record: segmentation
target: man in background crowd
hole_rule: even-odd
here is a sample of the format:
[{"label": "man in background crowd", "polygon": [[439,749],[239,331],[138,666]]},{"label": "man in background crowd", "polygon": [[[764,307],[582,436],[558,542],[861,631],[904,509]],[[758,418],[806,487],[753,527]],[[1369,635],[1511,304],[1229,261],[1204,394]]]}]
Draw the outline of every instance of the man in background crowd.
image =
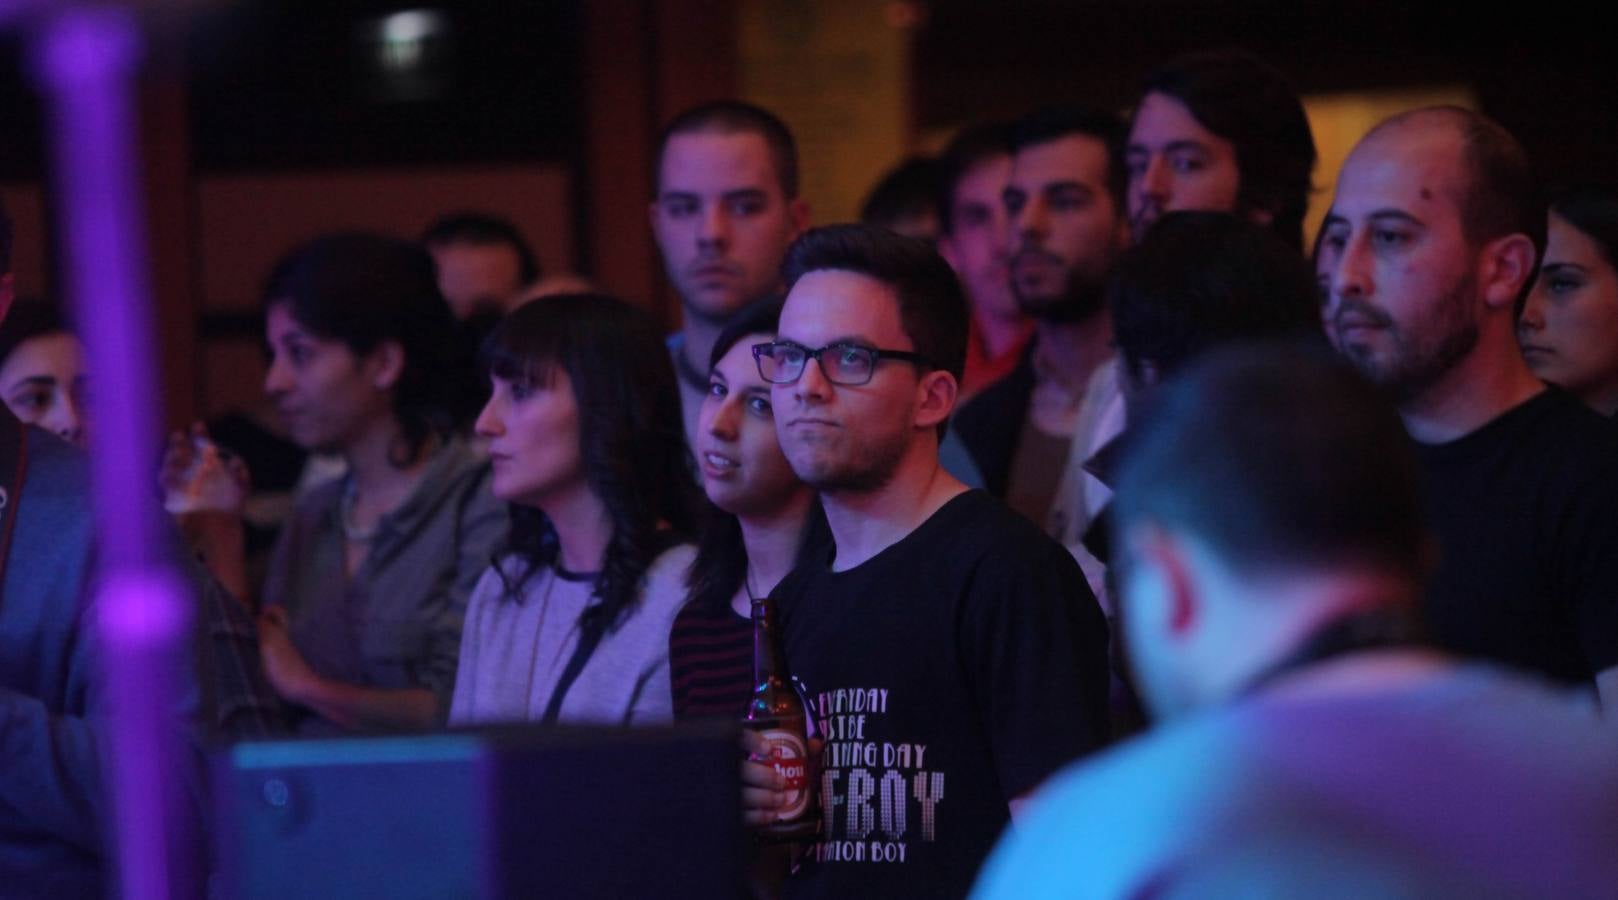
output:
[{"label": "man in background crowd", "polygon": [[788,246],[809,224],[809,206],[799,197],[797,150],[789,128],[774,115],[756,106],[735,101],[719,101],[681,112],[665,129],[659,141],[655,193],[648,212],[666,272],[681,300],[685,327],[670,338],[670,351],[679,377],[687,438],[693,437],[699,406],[708,386],[708,365],[712,344],[731,316],[751,303],[781,291],[779,268]]},{"label": "man in background crowd", "polygon": [[1146,77],[1142,98],[1133,115],[1124,159],[1129,175],[1129,217],[1136,241],[1162,213],[1178,210],[1232,212],[1271,228],[1296,251],[1302,253],[1302,227],[1311,187],[1310,180],[1317,156],[1310,126],[1301,102],[1281,74],[1266,63],[1243,53],[1215,52],[1188,55],[1169,62]]},{"label": "man in background crowd", "polygon": [[955,137],[941,155],[938,208],[940,229],[938,249],[960,278],[973,314],[959,402],[964,404],[984,388],[1009,374],[1021,359],[1034,325],[1019,307],[1009,279],[1008,221],[1002,198],[1011,170],[1010,133],[1006,125],[991,124],[968,128]]},{"label": "man in background crowd", "polygon": [[[1065,544],[1082,553],[1077,539],[1106,498],[1106,490],[1079,466],[1123,426],[1123,404],[1112,359],[1112,324],[1104,299],[1105,280],[1128,241],[1123,172],[1116,162],[1123,129],[1116,117],[1073,108],[1056,108],[1029,115],[1012,126],[1012,164],[1003,199],[1008,218],[1011,286],[1020,308],[1036,322],[1036,334],[1021,366],[962,408],[955,424],[983,474],[987,489]],[[1080,557],[1093,586],[1099,584],[1099,566]]]},{"label": "man in background crowd", "polygon": [[525,289],[539,279],[540,268],[533,252],[516,227],[506,219],[482,212],[462,212],[444,216],[432,223],[422,235],[421,242],[432,256],[437,267],[439,288],[457,319],[466,320],[479,313],[506,314],[519,303]]},{"label": "man in background crowd", "polygon": [[939,194],[940,163],[931,157],[910,157],[883,175],[862,203],[859,221],[888,228],[896,233],[937,244],[940,225]]}]

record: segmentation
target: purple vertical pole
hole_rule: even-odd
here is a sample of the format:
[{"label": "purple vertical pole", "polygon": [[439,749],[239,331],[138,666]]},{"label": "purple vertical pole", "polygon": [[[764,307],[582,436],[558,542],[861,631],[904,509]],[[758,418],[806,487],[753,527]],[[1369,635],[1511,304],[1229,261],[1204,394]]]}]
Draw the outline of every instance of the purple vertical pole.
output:
[{"label": "purple vertical pole", "polygon": [[143,217],[137,178],[135,81],[142,44],[138,22],[129,10],[102,6],[60,9],[43,21],[35,38],[35,67],[48,101],[66,272],[93,377],[91,461],[98,531],[97,627],[111,711],[109,760],[120,893],[131,900],[156,900],[182,894],[196,884],[195,873],[182,870],[191,848],[183,789],[175,773],[184,771],[186,750],[174,725],[188,640],[189,610],[181,580],[167,563],[154,486],[161,402],[156,379]]}]

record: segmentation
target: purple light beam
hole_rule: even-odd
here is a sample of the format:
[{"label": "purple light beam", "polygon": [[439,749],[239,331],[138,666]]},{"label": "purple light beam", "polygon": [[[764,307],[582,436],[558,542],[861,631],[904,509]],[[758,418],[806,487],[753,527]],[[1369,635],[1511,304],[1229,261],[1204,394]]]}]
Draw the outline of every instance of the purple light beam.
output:
[{"label": "purple light beam", "polygon": [[36,76],[48,97],[54,165],[67,278],[94,378],[91,464],[96,503],[98,554],[97,630],[112,708],[109,761],[120,895],[131,900],[159,900],[195,890],[195,873],[182,870],[192,848],[179,773],[187,750],[174,726],[191,611],[181,579],[168,562],[154,486],[161,406],[153,354],[152,316],[137,171],[135,80],[143,43],[134,13],[122,8],[63,6],[41,23],[34,42]]}]

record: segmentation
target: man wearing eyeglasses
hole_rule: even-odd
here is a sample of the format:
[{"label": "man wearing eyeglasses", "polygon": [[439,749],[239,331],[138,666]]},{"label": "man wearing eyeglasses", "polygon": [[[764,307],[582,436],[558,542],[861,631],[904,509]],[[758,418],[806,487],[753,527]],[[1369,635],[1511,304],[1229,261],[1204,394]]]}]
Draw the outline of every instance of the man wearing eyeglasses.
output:
[{"label": "man wearing eyeglasses", "polygon": [[784,268],[789,290],[777,339],[753,348],[761,375],[771,383],[777,431],[785,455],[798,476],[820,491],[835,545],[827,557],[797,569],[777,588],[786,656],[805,691],[822,740],[818,785],[824,833],[786,883],[787,897],[960,896],[968,890],[978,866],[1024,796],[1065,762],[1100,746],[1106,729],[1107,633],[1103,616],[1077,565],[1060,545],[982,491],[969,490],[940,467],[937,451],[965,359],[967,304],[950,267],[927,245],[871,226],[845,225],[810,230],[793,245]]}]

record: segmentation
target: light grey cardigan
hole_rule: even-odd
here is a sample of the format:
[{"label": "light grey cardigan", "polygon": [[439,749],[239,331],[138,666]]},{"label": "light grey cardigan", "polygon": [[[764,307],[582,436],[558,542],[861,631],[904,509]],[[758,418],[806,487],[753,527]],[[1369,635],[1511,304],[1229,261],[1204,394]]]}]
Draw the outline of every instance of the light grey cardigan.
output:
[{"label": "light grey cardigan", "polygon": [[[578,641],[580,613],[592,602],[592,582],[566,579],[548,568],[529,577],[519,597],[508,597],[502,574],[491,565],[471,594],[462,635],[461,653],[449,716],[451,726],[539,720]],[[658,724],[673,719],[667,646],[672,623],[687,594],[685,576],[696,551],[688,544],[663,552],[648,570],[638,605],[615,629],[607,631],[566,695],[559,712],[560,722],[584,724]],[[523,564],[508,558],[500,562],[512,583],[521,577]]]}]

